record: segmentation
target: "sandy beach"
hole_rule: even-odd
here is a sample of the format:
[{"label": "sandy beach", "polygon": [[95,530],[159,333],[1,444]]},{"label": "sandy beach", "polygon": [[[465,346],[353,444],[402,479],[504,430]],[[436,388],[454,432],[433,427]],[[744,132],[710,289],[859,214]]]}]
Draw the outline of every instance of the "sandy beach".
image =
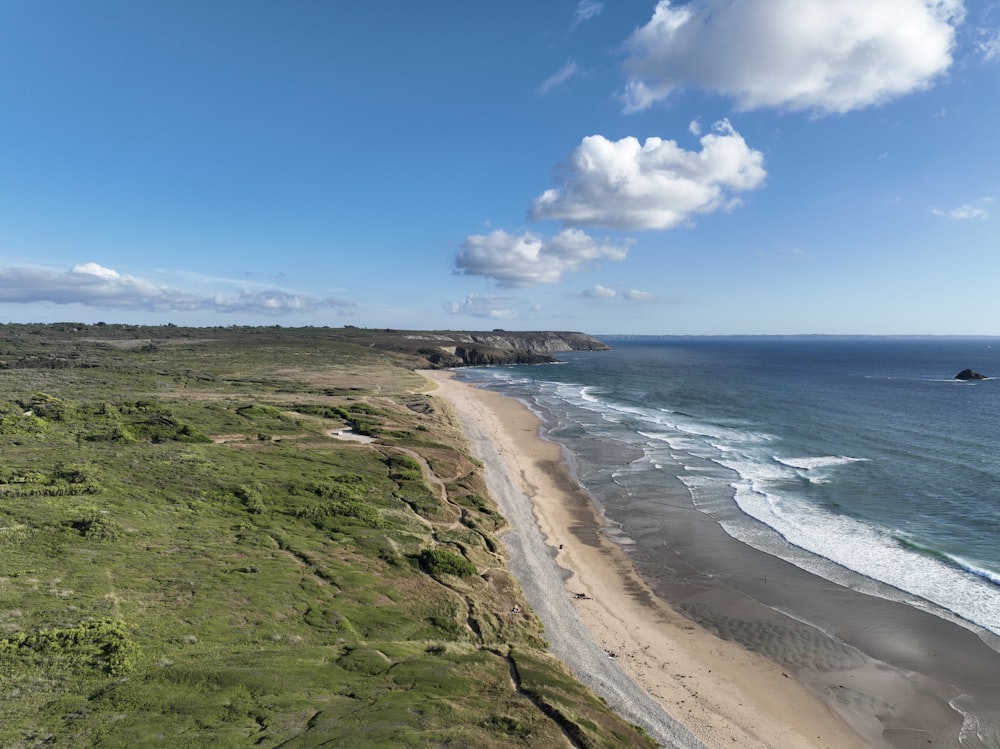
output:
[{"label": "sandy beach", "polygon": [[836,711],[795,675],[766,657],[693,623],[654,593],[620,546],[607,537],[606,527],[590,499],[569,474],[559,445],[539,438],[539,419],[518,401],[456,381],[449,372],[425,372],[439,387],[434,393],[451,404],[476,456],[483,464],[489,491],[512,526],[504,536],[511,567],[521,582],[529,602],[543,622],[552,653],[566,662],[583,681],[627,718],[640,725],[665,746],[690,747],[802,748],[849,749],[853,747],[885,746],[878,723],[845,699]]}]

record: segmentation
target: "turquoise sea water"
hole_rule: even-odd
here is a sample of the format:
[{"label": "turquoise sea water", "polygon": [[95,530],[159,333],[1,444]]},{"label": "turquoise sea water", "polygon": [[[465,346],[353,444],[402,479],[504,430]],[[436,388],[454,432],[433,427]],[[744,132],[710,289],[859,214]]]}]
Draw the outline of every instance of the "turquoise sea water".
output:
[{"label": "turquoise sea water", "polygon": [[[657,546],[658,510],[681,494],[736,539],[834,581],[864,591],[876,580],[881,593],[974,629],[1000,635],[1000,338],[606,338],[614,351],[566,353],[558,364],[463,370],[460,377],[522,399],[544,418],[547,434],[571,450],[579,479],[600,504],[621,542],[652,550]],[[997,378],[971,382],[955,381],[954,374],[967,367]]]}]

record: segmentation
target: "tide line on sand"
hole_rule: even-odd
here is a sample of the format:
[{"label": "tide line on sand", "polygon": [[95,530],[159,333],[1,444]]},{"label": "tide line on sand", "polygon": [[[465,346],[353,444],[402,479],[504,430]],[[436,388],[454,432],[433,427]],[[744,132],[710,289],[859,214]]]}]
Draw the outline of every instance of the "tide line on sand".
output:
[{"label": "tide line on sand", "polygon": [[539,419],[516,400],[457,381],[450,372],[430,371],[422,373],[438,384],[434,394],[450,403],[475,457],[482,462],[489,492],[511,526],[503,537],[511,571],[518,577],[526,598],[543,623],[551,653],[569,666],[577,677],[627,719],[639,725],[664,746],[681,748],[737,746],[753,749],[857,748],[882,744],[880,740],[865,741],[804,686],[767,659],[695,625],[657,598],[635,571],[623,551],[602,533],[602,523],[588,495],[569,477],[559,446],[538,437]]}]

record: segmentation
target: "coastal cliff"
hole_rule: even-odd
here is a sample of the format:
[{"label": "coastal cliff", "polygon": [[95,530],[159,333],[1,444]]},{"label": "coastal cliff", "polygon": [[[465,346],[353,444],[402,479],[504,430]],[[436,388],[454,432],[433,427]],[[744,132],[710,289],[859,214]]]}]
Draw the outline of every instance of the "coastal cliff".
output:
[{"label": "coastal cliff", "polygon": [[419,356],[425,361],[421,364],[433,368],[545,363],[554,361],[554,354],[571,351],[598,351],[611,350],[608,345],[588,334],[566,331],[416,331],[345,328],[343,332],[356,341],[378,349]]},{"label": "coastal cliff", "polygon": [[[365,328],[349,325],[340,328],[326,327],[285,328],[275,326],[184,327],[174,325],[152,326],[113,324],[53,323],[49,324],[15,324],[4,326],[11,341],[42,339],[76,344],[97,343],[119,349],[155,353],[159,348],[205,342],[222,338],[241,341],[250,346],[265,346],[276,340],[283,346],[307,340],[392,353],[398,366],[409,369],[434,369],[471,366],[548,363],[554,361],[554,354],[571,351],[610,351],[610,346],[588,334],[566,331],[508,331],[500,329],[488,331],[415,330]],[[77,349],[69,348],[70,354],[61,353],[58,357],[43,352],[34,358],[0,359],[0,370],[10,366],[44,369],[74,368],[88,366]],[[366,355],[360,349],[355,355]]]},{"label": "coastal cliff", "polygon": [[436,336],[436,345],[433,350],[423,347],[421,351],[433,365],[441,367],[547,363],[554,360],[553,354],[580,350],[591,351],[610,350],[609,346],[586,334],[575,332],[515,332],[495,331],[490,333],[444,333]]}]

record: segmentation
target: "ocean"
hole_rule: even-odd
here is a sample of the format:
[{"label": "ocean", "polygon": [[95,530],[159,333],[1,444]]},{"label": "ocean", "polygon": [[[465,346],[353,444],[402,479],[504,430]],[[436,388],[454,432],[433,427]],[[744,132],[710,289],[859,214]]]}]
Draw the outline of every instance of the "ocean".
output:
[{"label": "ocean", "polygon": [[[460,378],[522,400],[542,418],[545,436],[565,446],[572,470],[606,517],[608,534],[652,569],[660,558],[668,565],[663,529],[676,505],[692,506],[736,540],[835,583],[921,609],[970,629],[997,650],[1000,642],[1000,338],[802,337],[606,337],[613,351],[560,353],[558,364],[460,370]],[[998,378],[961,382],[953,376],[966,367]],[[703,574],[726,574],[725,570],[702,569]]]}]

